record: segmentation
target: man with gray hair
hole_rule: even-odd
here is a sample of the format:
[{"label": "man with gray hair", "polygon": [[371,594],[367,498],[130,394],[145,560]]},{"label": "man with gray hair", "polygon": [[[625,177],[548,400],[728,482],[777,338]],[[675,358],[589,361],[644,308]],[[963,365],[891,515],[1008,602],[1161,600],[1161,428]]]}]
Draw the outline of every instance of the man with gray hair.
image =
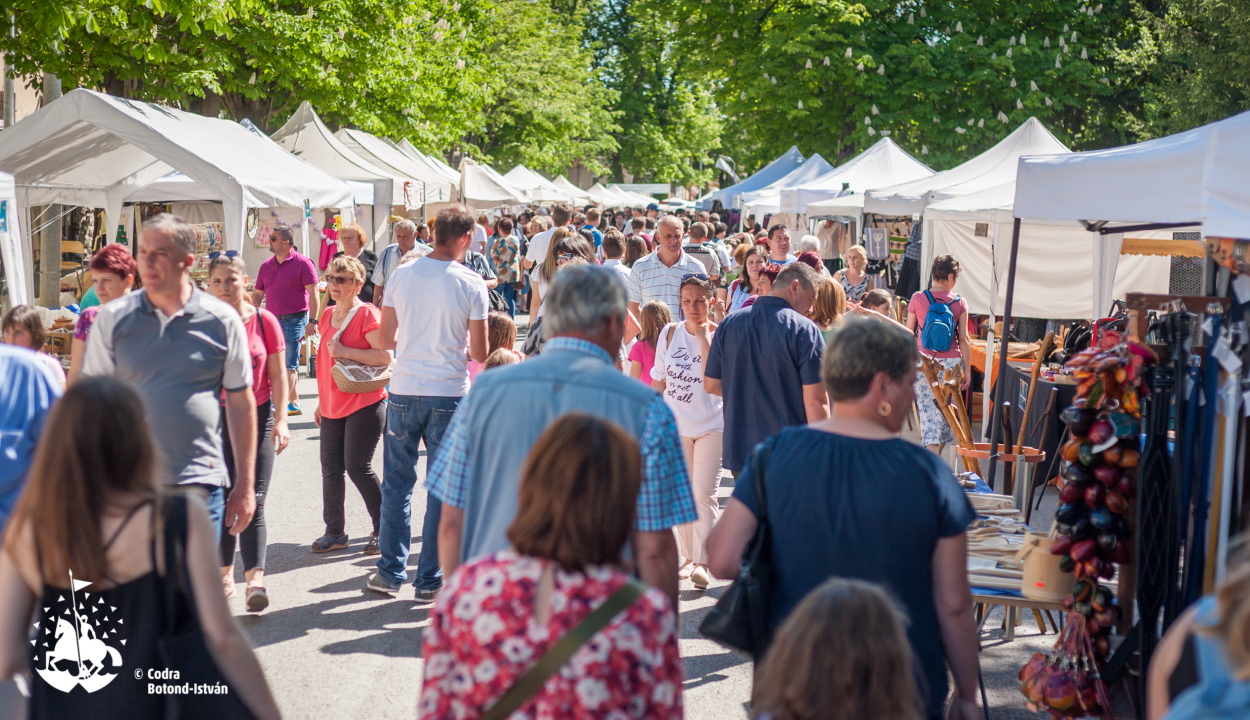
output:
[{"label": "man with gray hair", "polygon": [[[246,333],[238,311],[194,286],[189,272],[196,255],[196,235],[190,225],[172,214],[161,214],[143,223],[138,242],[138,265],[144,288],[100,307],[90,334],[82,372],[84,376],[110,375],[134,384],[143,400],[153,434],[166,462],[166,482],[201,490],[218,536],[223,525],[236,535],[250,525],[255,509],[256,406],[252,389],[253,371]],[[224,461],[221,432],[223,389],[225,397],[225,424],[234,452],[237,478],[227,500],[224,493],[230,483]]]},{"label": "man with gray hair", "polygon": [[626,320],[626,295],[613,271],[593,264],[562,268],[554,277],[544,304],[545,347],[540,357],[479,375],[451,422],[439,453],[434,458],[426,484],[430,494],[443,502],[438,544],[443,573],[448,575],[462,562],[509,547],[506,531],[516,513],[520,470],[529,450],[551,422],[568,413],[585,413],[618,424],[640,442],[644,476],[639,492],[633,550],[640,579],[666,592],[677,608],[677,551],[672,527],[696,520],[693,495],[674,417],[659,393],[614,369],[613,362],[621,346]]},{"label": "man with gray hair", "polygon": [[379,257],[371,279],[374,284],[374,305],[379,308],[383,307],[384,287],[396,268],[400,265],[403,256],[413,249],[416,243],[417,225],[411,220],[405,219],[396,223],[393,234],[397,242],[384,248]]},{"label": "man with gray hair", "polygon": [[818,326],[808,318],[821,281],[820,273],[804,263],[793,262],[780,271],[769,296],[759,296],[749,308],[727,315],[714,333],[704,369],[704,388],[710,393],[724,398],[723,466],[737,476],[755,445],[788,426],[803,425],[827,418],[826,394],[819,375],[825,342]]},{"label": "man with gray hair", "polygon": [[631,270],[629,308],[635,318],[639,317],[640,307],[650,300],[657,300],[667,303],[673,319],[685,319],[681,309],[680,286],[683,279],[690,275],[700,275],[707,279],[709,274],[703,264],[683,250],[684,223],[676,215],[668,215],[660,219],[655,236],[655,251],[636,261]]}]

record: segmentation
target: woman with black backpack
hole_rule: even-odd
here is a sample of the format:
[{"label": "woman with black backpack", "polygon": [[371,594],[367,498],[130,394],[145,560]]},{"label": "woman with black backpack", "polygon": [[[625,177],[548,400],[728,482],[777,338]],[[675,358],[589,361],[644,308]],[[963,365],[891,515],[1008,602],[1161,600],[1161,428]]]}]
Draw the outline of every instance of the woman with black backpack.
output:
[{"label": "woman with black backpack", "polygon": [[[966,301],[953,292],[961,269],[959,263],[952,255],[942,255],[934,260],[931,271],[932,289],[915,293],[910,299],[906,327],[917,335],[917,346],[922,355],[935,360],[945,368],[961,366],[963,382],[961,390],[966,391],[970,380],[970,348],[967,327],[968,307]],[[955,442],[954,434],[938,407],[931,387],[923,373],[917,376],[915,388],[921,431],[921,444],[939,455],[947,443]]]}]

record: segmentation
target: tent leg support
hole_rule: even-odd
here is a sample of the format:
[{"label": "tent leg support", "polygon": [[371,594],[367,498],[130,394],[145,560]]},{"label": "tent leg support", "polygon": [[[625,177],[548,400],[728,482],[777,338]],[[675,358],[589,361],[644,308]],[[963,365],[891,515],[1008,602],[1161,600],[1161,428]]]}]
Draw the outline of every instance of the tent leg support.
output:
[{"label": "tent leg support", "polygon": [[[1001,413],[1005,390],[1005,381],[1008,364],[1008,345],[1012,315],[1021,223],[1021,219],[1014,217],[1008,272],[1006,293],[1002,323],[1001,351],[998,360],[998,368],[993,389],[993,404],[991,408],[992,417],[986,418],[990,425],[990,444],[991,452],[988,475],[985,479],[992,489],[998,461],[998,449],[1002,431],[998,417]],[[1008,479],[1004,478],[1004,488]]]}]

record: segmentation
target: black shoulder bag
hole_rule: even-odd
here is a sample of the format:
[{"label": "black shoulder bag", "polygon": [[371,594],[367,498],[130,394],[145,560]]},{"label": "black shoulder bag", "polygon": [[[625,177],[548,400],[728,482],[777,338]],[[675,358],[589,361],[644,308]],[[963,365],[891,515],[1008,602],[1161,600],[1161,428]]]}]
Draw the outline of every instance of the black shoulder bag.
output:
[{"label": "black shoulder bag", "polygon": [[223,674],[209,651],[196,608],[187,566],[188,506],[186,497],[175,495],[165,501],[164,547],[165,575],[163,579],[164,607],[163,626],[157,649],[164,667],[179,672],[179,684],[204,685],[215,689],[222,688],[225,692],[167,696],[164,718],[168,720],[251,720],[255,717]]},{"label": "black shoulder bag", "polygon": [[758,659],[771,641],[769,626],[769,601],[772,578],[771,551],[771,532],[768,518],[766,489],[767,471],[772,449],[771,443],[762,443],[756,448],[752,462],[753,486],[760,509],[759,522],[754,536],[745,549],[737,578],[724,593],[700,625],[699,633],[733,650],[739,651]]}]

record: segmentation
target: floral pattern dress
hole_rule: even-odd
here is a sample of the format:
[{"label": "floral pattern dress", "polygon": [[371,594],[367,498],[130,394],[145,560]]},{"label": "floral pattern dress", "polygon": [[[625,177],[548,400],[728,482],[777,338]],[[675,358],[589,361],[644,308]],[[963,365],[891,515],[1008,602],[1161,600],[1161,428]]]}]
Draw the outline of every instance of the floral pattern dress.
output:
[{"label": "floral pattern dress", "polygon": [[[581,573],[555,569],[550,620],[539,625],[532,612],[538,585],[548,561],[508,551],[483,557],[456,570],[443,590],[424,634],[424,684],[418,707],[419,719],[479,718],[556,642],[630,579],[623,570],[596,565]],[[667,596],[651,588],[583,646],[511,718],[543,719],[568,718],[682,718],[683,667],[679,652],[676,620]]]}]

